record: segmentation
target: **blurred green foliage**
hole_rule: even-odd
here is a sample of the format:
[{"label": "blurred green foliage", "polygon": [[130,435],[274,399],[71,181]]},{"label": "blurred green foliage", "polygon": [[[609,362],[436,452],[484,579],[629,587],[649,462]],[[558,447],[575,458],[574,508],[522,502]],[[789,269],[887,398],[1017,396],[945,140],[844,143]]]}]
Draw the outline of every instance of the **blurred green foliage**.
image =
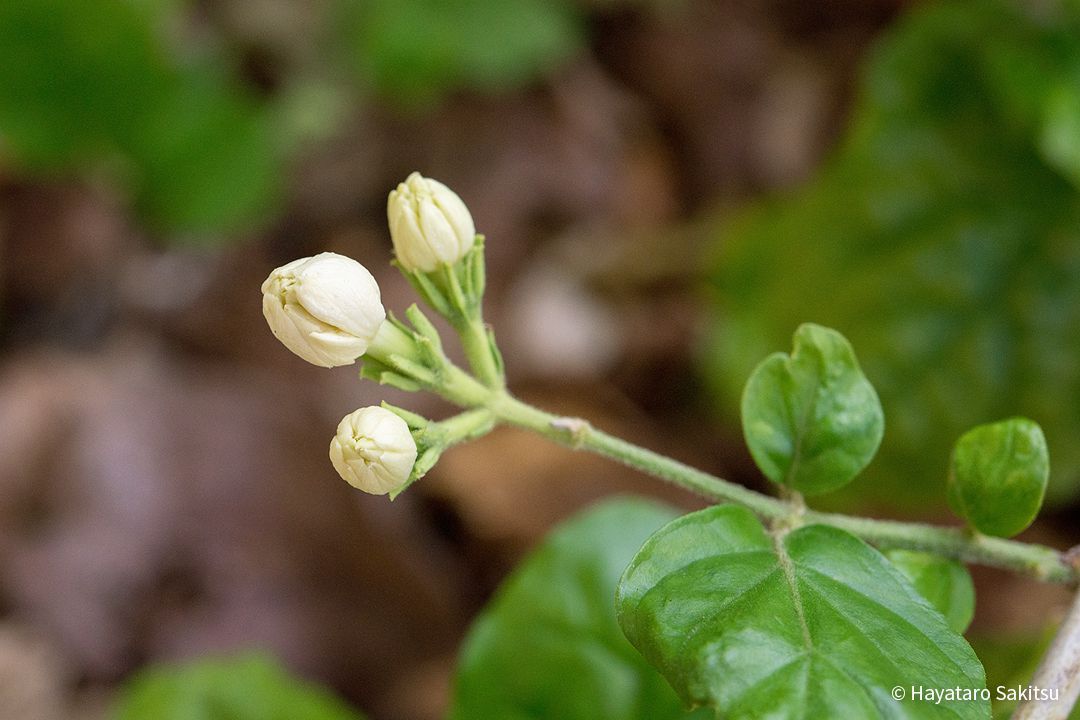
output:
[{"label": "blurred green foliage", "polygon": [[448,717],[452,720],[658,720],[711,717],[709,710],[686,711],[672,688],[627,641],[616,622],[614,602],[615,587],[627,564],[648,536],[676,516],[675,510],[649,501],[625,498],[608,500],[572,518],[548,535],[543,544],[522,562],[474,624],[461,652],[455,685],[455,697]]},{"label": "blurred green foliage", "polygon": [[182,57],[168,46],[161,30],[172,14],[170,5],[126,0],[7,0],[0,4],[0,160],[9,159],[24,172],[88,171],[107,166],[128,187],[145,220],[163,231],[194,234],[228,232],[245,227],[269,211],[279,184],[281,154],[274,142],[270,111],[229,74],[226,61],[216,56]]},{"label": "blurred green foliage", "polygon": [[186,665],[153,667],[136,675],[121,692],[114,716],[115,720],[362,720],[362,716],[325,690],[292,677],[273,660],[261,655],[246,655],[233,658],[204,660]]},{"label": "blurred green foliage", "polygon": [[819,176],[799,192],[755,206],[725,228],[716,283],[719,293],[705,368],[730,409],[759,357],[782,344],[797,325],[808,320],[837,328],[852,341],[868,376],[879,391],[886,416],[885,444],[863,479],[844,492],[911,502],[944,497],[949,450],[956,437],[975,424],[1022,413],[1043,425],[1055,463],[1049,497],[1060,500],[1080,485],[1080,230],[1080,4],[1074,0],[1029,5],[998,0],[961,0],[916,7],[880,44],[868,65],[849,134]]},{"label": "blurred green foliage", "polygon": [[405,104],[422,105],[438,99],[448,90],[463,86],[495,90],[526,83],[548,72],[583,45],[584,36],[583,18],[570,0],[384,0],[343,0],[346,28],[356,69],[377,91]]},{"label": "blurred green foliage", "polygon": [[[184,14],[195,4],[177,0],[5,0],[0,3],[0,165],[36,176],[106,171],[107,176],[125,187],[144,221],[165,236],[208,239],[246,230],[271,216],[281,190],[284,165],[304,130],[293,125],[297,111],[288,104],[310,79],[283,79],[296,85],[280,96],[260,97],[239,78],[232,58],[219,49],[230,43],[210,24],[195,34],[185,29]],[[579,9],[568,0],[332,0],[327,15],[347,50],[336,53],[332,42],[320,47],[315,73],[330,77],[349,72],[389,101],[407,105],[429,104],[462,85],[496,91],[531,81],[553,69],[583,44],[584,26]],[[338,99],[321,105],[338,107]]]},{"label": "blurred green foliage", "polygon": [[[993,699],[993,720],[1008,720],[1013,715],[1017,702],[998,698],[998,686],[1008,689],[1023,688],[1029,685],[1041,659],[1048,649],[1056,630],[1056,623],[1052,623],[1040,632],[1019,635],[1004,633],[971,637],[970,641],[983,663],[986,671],[987,685],[991,690]],[[1076,705],[1068,716],[1069,720],[1080,720],[1080,705]]]}]

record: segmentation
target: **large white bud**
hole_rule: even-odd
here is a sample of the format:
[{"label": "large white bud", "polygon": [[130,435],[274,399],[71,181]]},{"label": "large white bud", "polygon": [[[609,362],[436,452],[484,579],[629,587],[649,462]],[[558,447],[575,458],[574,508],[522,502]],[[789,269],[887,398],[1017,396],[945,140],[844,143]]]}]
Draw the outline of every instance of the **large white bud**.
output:
[{"label": "large white bud", "polygon": [[273,271],[262,285],[264,315],[273,333],[288,349],[309,362],[325,368],[352,364],[365,353],[385,319],[385,311],[381,301],[379,288],[374,278],[360,263],[341,255],[329,252],[294,261]]},{"label": "large white bud", "polygon": [[382,495],[401,488],[408,480],[417,457],[417,448],[408,425],[401,417],[381,407],[373,406],[359,409],[343,418],[330,445],[329,455],[334,467],[347,483],[367,493]]},{"label": "large white bud", "polygon": [[476,232],[473,220],[466,206],[459,196],[443,184],[414,172],[388,196],[388,221],[397,259],[406,270],[432,272],[444,263],[452,265],[460,261],[473,246]]}]

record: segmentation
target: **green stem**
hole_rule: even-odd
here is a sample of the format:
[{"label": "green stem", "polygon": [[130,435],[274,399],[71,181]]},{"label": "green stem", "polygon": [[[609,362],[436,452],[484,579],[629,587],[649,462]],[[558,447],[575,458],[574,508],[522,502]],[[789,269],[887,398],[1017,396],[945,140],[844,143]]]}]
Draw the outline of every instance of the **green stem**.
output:
[{"label": "green stem", "polygon": [[444,420],[430,423],[425,430],[447,447],[455,445],[484,435],[493,427],[495,419],[490,411],[484,407],[463,412]]},{"label": "green stem", "polygon": [[[477,280],[466,273],[465,278],[459,277],[458,271],[467,267],[444,265],[433,275],[433,282],[452,310],[445,315],[459,336],[469,365],[478,379],[489,388],[500,389],[505,386],[505,379],[495,359],[493,347],[482,317],[481,302],[483,288],[474,286]],[[482,241],[476,252],[482,253]]]},{"label": "green stem", "polygon": [[1050,547],[982,535],[965,528],[935,526],[924,524],[872,519],[831,513],[807,511],[805,521],[830,525],[847,531],[882,549],[905,549],[929,552],[971,563],[1007,569],[1043,581],[1068,584],[1075,584],[1080,578],[1077,568],[1068,563],[1062,553]]},{"label": "green stem", "polygon": [[441,385],[438,390],[440,395],[451,402],[465,408],[484,408],[488,406],[495,391],[481,383],[455,365],[449,363],[442,371],[440,375]]},{"label": "green stem", "polygon": [[464,352],[470,366],[477,377],[483,384],[491,388],[502,388],[505,381],[496,363],[492,350],[486,326],[480,316],[477,314],[470,317],[463,317],[460,321],[454,322],[454,326],[460,338]]},{"label": "green stem", "polygon": [[568,447],[594,452],[715,501],[740,503],[763,519],[787,521],[797,515],[803,523],[820,523],[843,529],[881,548],[899,548],[929,552],[971,563],[1003,568],[1047,582],[1075,584],[1080,577],[1076,567],[1066,561],[1062,553],[1049,547],[978,535],[964,529],[873,519],[803,510],[796,504],[756,492],[595,429],[586,420],[553,415],[526,404],[504,392],[494,392],[486,405],[502,422],[529,429]]},{"label": "green stem", "polygon": [[789,514],[788,505],[776,499],[723,480],[673,459],[638,446],[599,430],[583,419],[556,416],[528,405],[507,394],[498,395],[488,406],[502,421],[532,430],[571,448],[589,450],[684,488],[711,500],[735,502],[745,506],[763,518],[779,519]]}]

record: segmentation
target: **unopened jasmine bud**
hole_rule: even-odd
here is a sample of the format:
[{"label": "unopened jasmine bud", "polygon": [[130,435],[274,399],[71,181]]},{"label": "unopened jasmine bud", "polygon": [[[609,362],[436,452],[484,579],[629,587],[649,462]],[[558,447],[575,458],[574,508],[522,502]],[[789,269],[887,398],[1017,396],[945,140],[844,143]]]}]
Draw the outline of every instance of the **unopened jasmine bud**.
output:
[{"label": "unopened jasmine bud", "polygon": [[389,195],[388,204],[389,227],[397,258],[402,267],[409,271],[433,272],[442,264],[452,265],[460,261],[473,246],[476,234],[473,220],[466,206],[459,196],[443,184],[414,172]]},{"label": "unopened jasmine bud", "polygon": [[367,493],[381,495],[394,492],[407,483],[417,457],[417,448],[407,423],[395,413],[378,406],[360,408],[343,418],[331,443],[329,453],[332,464],[342,478],[351,485]]},{"label": "unopened jasmine bud", "polygon": [[322,367],[332,367],[352,364],[368,350],[386,317],[376,280],[360,263],[341,255],[328,252],[297,260],[274,270],[262,285],[264,315],[273,333],[288,349],[309,362]]}]

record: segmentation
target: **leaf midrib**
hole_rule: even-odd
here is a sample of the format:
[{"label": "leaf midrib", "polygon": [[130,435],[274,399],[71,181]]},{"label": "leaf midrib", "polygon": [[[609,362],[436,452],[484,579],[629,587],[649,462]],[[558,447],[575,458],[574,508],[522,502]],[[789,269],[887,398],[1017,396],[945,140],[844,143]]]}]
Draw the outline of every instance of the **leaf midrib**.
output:
[{"label": "leaf midrib", "polygon": [[[893,669],[897,677],[903,676],[902,670],[892,659],[887,652],[868,635],[861,632],[858,626],[843,609],[835,604],[824,591],[806,578],[799,578],[795,565],[784,544],[784,533],[772,532],[773,544],[779,567],[788,586],[789,594],[801,628],[806,653],[799,656],[775,670],[756,684],[758,685],[784,668],[804,658],[809,665],[800,686],[804,697],[809,692],[813,662],[818,661],[826,663],[851,680],[853,684],[857,685],[871,703],[881,711],[883,710],[877,698],[870,692],[865,679],[851,673],[836,663],[831,657],[816,650],[808,624],[799,584],[800,580],[814,590],[820,601],[828,606],[876,650],[881,660]],[[928,640],[930,645],[934,645],[933,641],[903,616],[851,586],[824,575],[813,568],[804,567],[800,570],[823,577],[854,593],[890,615],[899,619]],[[947,705],[942,707],[955,717],[961,717],[958,711]],[[947,654],[941,653],[942,657],[951,665],[952,661]]]},{"label": "leaf midrib", "polygon": [[784,547],[784,534],[777,532],[772,533],[774,551],[789,590],[800,626],[805,648],[808,653],[813,653],[814,647],[813,640],[809,630],[795,572],[794,563]]}]

